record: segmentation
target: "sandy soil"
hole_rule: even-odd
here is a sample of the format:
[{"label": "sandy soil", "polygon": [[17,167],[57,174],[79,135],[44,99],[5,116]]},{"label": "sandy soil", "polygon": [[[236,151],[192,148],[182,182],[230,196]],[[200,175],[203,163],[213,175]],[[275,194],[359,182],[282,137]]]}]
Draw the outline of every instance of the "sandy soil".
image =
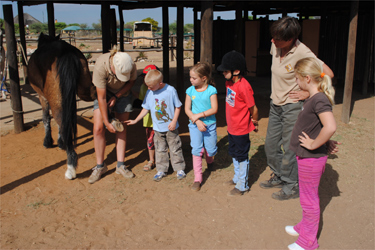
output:
[{"label": "sandy soil", "polygon": [[[21,89],[28,94],[25,98],[33,101],[24,109],[35,115],[35,119],[25,119],[27,131],[16,135],[8,126],[12,117],[2,111],[1,116],[1,236],[1,249],[287,249],[287,245],[292,243],[297,239],[286,234],[283,227],[298,223],[301,218],[299,199],[281,202],[272,199],[271,194],[277,190],[264,190],[259,187],[259,182],[269,178],[271,172],[267,166],[264,150],[264,144],[268,118],[269,85],[263,83],[264,79],[251,79],[261,116],[259,133],[252,133],[250,156],[251,165],[250,180],[251,191],[241,197],[226,196],[231,188],[222,184],[233,177],[233,166],[227,152],[227,138],[223,95],[219,94],[218,133],[219,154],[215,157],[216,171],[211,173],[205,171],[202,189],[198,193],[189,190],[194,178],[192,167],[186,114],[180,115],[180,133],[183,143],[187,177],[179,181],[171,170],[162,181],[157,183],[152,180],[155,170],[146,173],[141,169],[147,161],[144,130],[140,124],[128,128],[128,143],[126,153],[126,162],[135,174],[135,178],[129,180],[115,174],[116,159],[113,135],[108,133],[106,153],[109,170],[100,181],[92,185],[88,183],[88,178],[95,163],[95,155],[93,147],[91,104],[80,104],[78,123],[78,148],[79,163],[77,179],[71,181],[63,179],[66,168],[66,153],[58,148],[44,149],[42,145],[44,129],[40,119],[41,113],[35,94],[26,86]],[[342,103],[340,99],[333,110],[339,127],[333,138],[343,143],[338,154],[330,156],[321,182],[320,189],[322,219],[319,232],[320,249],[374,249],[374,97],[353,94],[354,106],[349,125],[341,122]],[[53,125],[53,138],[57,142],[57,125]],[[137,63],[139,70],[143,67],[150,62]],[[8,104],[9,100],[1,103],[1,110]],[[223,82],[218,81],[218,88],[223,89]],[[135,117],[140,111],[136,110],[130,117]],[[155,59],[153,63],[161,63],[161,59]],[[193,62],[185,60],[185,67]],[[189,80],[185,74],[186,85]],[[343,94],[338,90],[338,96]]]}]

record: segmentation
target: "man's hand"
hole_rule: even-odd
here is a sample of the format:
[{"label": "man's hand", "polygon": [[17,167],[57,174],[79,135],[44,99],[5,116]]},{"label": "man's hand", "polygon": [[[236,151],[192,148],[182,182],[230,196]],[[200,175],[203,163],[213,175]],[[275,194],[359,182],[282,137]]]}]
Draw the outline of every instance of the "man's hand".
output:
[{"label": "man's hand", "polygon": [[308,98],[310,96],[308,91],[304,91],[300,90],[302,91],[290,91],[289,94],[289,98],[291,98],[291,99],[299,101],[304,100]]}]

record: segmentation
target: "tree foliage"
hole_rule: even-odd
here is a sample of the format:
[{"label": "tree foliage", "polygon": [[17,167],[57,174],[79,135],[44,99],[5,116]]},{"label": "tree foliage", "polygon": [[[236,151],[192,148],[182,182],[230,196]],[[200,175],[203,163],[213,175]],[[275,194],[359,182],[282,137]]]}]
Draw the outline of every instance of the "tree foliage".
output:
[{"label": "tree foliage", "polygon": [[[184,31],[182,32],[187,33],[193,33],[194,31],[194,25],[192,24],[185,24],[184,27]],[[176,21],[172,23],[169,26],[169,32],[175,34],[177,33],[177,23]]]},{"label": "tree foliage", "polygon": [[158,22],[153,19],[149,17],[146,18],[141,21],[146,22],[150,22],[152,25],[152,31],[156,32],[158,27]]},{"label": "tree foliage", "polygon": [[92,27],[96,30],[100,31],[101,29],[101,22],[97,23],[92,23]]}]

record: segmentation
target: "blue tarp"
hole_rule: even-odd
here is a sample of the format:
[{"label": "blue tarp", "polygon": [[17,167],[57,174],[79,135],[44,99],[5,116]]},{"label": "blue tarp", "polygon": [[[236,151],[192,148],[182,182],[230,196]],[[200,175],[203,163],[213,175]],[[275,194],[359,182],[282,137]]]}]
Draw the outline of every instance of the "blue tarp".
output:
[{"label": "blue tarp", "polygon": [[65,31],[74,31],[81,30],[83,29],[79,26],[69,26],[63,29]]}]

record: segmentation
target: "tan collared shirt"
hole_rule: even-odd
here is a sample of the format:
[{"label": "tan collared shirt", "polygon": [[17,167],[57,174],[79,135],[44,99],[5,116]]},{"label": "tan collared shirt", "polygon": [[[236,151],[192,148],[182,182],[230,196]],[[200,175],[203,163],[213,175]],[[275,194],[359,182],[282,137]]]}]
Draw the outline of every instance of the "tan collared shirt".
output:
[{"label": "tan collared shirt", "polygon": [[[119,80],[116,77],[113,73],[110,68],[110,53],[106,53],[97,58],[93,73],[93,84],[98,88],[104,89],[105,88],[110,92],[114,94],[116,94],[126,83]],[[137,78],[137,71],[136,64],[133,64],[133,66],[130,77],[130,80],[136,80]],[[128,95],[129,92],[124,94],[124,96]]]},{"label": "tan collared shirt", "polygon": [[[309,57],[317,58],[313,52],[305,45],[298,40],[296,40],[295,46],[286,54],[282,60],[280,55],[281,53],[281,49],[277,49],[273,43],[271,47],[270,53],[272,56],[272,60],[271,73],[272,71],[271,83],[272,89],[271,98],[274,104],[281,106],[290,103],[294,103],[297,101],[289,98],[289,92],[296,90],[300,90],[296,81],[294,71],[294,67],[298,60]],[[322,61],[318,59],[321,64],[323,65]]]}]

